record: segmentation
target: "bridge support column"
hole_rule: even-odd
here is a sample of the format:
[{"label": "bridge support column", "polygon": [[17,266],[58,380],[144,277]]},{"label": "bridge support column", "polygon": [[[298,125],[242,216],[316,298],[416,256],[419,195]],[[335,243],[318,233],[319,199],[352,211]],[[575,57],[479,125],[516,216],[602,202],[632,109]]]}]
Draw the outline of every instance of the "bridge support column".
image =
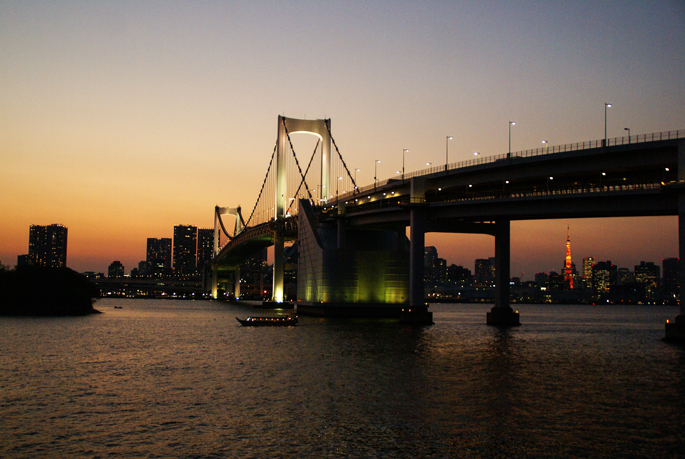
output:
[{"label": "bridge support column", "polygon": [[285,261],[284,248],[284,239],[282,234],[278,230],[274,234],[274,261],[273,268],[272,301],[276,303],[282,303],[284,300],[284,265]]},{"label": "bridge support column", "polygon": [[[667,321],[665,328],[665,335],[664,340],[670,342],[685,343],[685,305],[683,293],[685,286],[685,189],[678,189],[678,222],[679,244],[679,264],[678,269],[679,296],[680,312],[673,322]],[[685,180],[685,141],[680,141],[678,147],[678,181]]]},{"label": "bridge support column", "polygon": [[409,324],[426,325],[433,324],[432,316],[432,312],[428,312],[428,307],[424,300],[424,275],[425,221],[425,210],[421,207],[417,207],[412,208],[410,216],[410,274],[409,279],[410,285],[409,306],[403,308],[400,314],[400,322]]},{"label": "bridge support column", "polygon": [[509,326],[520,325],[519,316],[518,312],[514,312],[510,306],[510,221],[504,219],[496,222],[495,227],[495,281],[496,285],[495,298],[495,305],[487,315],[486,323],[489,325],[502,326]]},{"label": "bridge support column", "polygon": [[240,268],[241,267],[237,266],[234,269],[234,296],[236,300],[240,300]]},{"label": "bridge support column", "polygon": [[212,263],[212,272],[211,297],[216,300],[218,295],[218,270],[216,264]]}]

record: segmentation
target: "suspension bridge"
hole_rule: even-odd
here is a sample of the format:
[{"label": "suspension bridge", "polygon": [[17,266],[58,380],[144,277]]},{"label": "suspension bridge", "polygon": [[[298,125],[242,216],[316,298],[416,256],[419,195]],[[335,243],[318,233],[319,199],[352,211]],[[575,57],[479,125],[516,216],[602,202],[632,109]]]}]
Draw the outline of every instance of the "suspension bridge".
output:
[{"label": "suspension bridge", "polygon": [[[487,233],[495,238],[496,301],[487,321],[491,324],[519,324],[518,314],[509,305],[510,224],[512,220],[630,216],[679,216],[679,252],[681,263],[685,260],[685,130],[671,131],[573,143],[484,157],[433,167],[358,187],[354,171],[348,167],[331,132],[331,120],[303,120],[278,116],[277,141],[258,197],[246,220],[240,208],[216,207],[212,293],[215,298],[219,284],[239,295],[239,264],[264,247],[274,246],[272,301],[283,302],[284,244],[298,241],[297,312],[318,314],[397,315],[421,322],[432,320],[423,298],[423,267],[425,232]],[[318,137],[315,149],[298,159],[290,137],[294,133],[308,133]],[[235,217],[235,226],[229,232],[223,221],[225,214]],[[222,246],[218,244],[220,229],[229,241]],[[685,270],[680,267],[681,286]]]}]

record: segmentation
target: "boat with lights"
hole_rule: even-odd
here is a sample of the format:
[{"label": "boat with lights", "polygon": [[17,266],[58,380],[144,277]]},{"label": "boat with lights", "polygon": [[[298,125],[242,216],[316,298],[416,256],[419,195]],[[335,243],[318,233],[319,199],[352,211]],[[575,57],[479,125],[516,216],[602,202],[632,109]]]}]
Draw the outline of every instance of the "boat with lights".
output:
[{"label": "boat with lights", "polygon": [[286,326],[297,325],[298,321],[297,316],[265,316],[261,317],[248,317],[245,319],[236,318],[241,325],[246,326]]}]

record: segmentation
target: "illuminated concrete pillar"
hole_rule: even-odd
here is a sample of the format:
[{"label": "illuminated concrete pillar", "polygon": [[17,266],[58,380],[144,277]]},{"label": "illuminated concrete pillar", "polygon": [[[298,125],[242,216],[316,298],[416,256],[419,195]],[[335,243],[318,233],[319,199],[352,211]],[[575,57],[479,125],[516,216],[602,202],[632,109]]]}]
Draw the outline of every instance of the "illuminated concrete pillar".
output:
[{"label": "illuminated concrete pillar", "polygon": [[237,266],[234,269],[234,296],[236,300],[240,298],[240,268],[241,267]]},{"label": "illuminated concrete pillar", "polygon": [[424,278],[425,224],[425,213],[423,209],[418,207],[411,209],[410,217],[410,303],[411,307],[421,306],[425,304],[424,297]]},{"label": "illuminated concrete pillar", "polygon": [[272,302],[281,303],[284,301],[284,266],[285,262],[284,247],[284,239],[282,234],[278,230],[274,234],[274,255],[273,274],[272,295],[273,293]]}]

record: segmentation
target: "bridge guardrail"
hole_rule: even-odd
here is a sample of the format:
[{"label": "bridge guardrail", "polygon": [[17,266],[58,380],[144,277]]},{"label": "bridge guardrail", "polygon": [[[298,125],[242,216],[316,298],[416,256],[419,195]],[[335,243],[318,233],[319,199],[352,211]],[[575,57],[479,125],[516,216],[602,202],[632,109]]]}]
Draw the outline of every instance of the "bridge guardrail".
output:
[{"label": "bridge guardrail", "polygon": [[[595,148],[600,148],[604,146],[604,139],[537,148],[484,157],[480,157],[469,160],[448,164],[446,169],[444,164],[404,174],[404,181],[408,179],[461,168],[490,163],[503,159],[518,157],[530,157]],[[619,137],[607,139],[606,146],[612,146],[624,145],[674,139],[685,138],[685,130],[676,130]],[[356,195],[388,184],[399,179],[391,178],[358,188]],[[339,200],[351,197],[356,193],[349,192],[339,196]]]}]

